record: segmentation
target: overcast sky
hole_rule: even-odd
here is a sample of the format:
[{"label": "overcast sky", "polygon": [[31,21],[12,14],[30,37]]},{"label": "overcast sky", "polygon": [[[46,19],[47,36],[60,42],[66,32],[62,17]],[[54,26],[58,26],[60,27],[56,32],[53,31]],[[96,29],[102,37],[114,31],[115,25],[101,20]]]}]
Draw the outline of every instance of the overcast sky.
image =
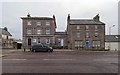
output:
[{"label": "overcast sky", "polygon": [[[120,0],[39,0],[18,0],[17,2],[14,0],[6,0],[2,1],[2,26],[0,27],[8,27],[9,32],[13,35],[14,38],[18,39],[22,38],[22,20],[19,18],[22,16],[26,16],[28,12],[34,17],[52,17],[54,13],[57,23],[57,31],[65,31],[67,24],[67,17],[69,13],[71,17],[71,18],[88,19],[92,19],[95,15],[100,14],[100,20],[106,24],[106,34],[108,34],[109,30],[108,30],[110,26],[114,25],[112,24],[117,25],[113,28],[112,29],[112,33],[110,33],[114,35],[118,34],[118,1]],[[0,4],[1,6],[1,2]],[[1,20],[1,16],[0,18]]]}]

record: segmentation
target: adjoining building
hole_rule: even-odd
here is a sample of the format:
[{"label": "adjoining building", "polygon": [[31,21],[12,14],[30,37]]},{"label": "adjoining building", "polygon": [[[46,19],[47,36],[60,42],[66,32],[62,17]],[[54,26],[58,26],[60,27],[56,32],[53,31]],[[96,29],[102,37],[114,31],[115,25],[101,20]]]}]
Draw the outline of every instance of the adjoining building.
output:
[{"label": "adjoining building", "polygon": [[68,48],[67,45],[67,32],[55,32],[55,41],[54,48],[57,48],[61,49],[62,48],[67,49]]},{"label": "adjoining building", "polygon": [[68,16],[67,21],[67,28],[65,32],[56,32],[56,27],[57,29],[56,22],[54,14],[53,17],[31,17],[29,13],[27,16],[28,17],[21,17],[22,21],[22,28],[23,36],[22,34],[23,40],[23,45],[25,45],[29,48],[31,45],[36,44],[46,44],[50,45],[54,47],[65,48],[77,50],[75,49],[104,49],[105,47],[105,23],[104,23],[100,21],[100,17],[101,16],[97,15],[92,19],[71,19],[69,14]]},{"label": "adjoining building", "polygon": [[68,36],[67,34],[68,40],[68,48],[71,49],[104,49],[105,47],[105,23],[104,23],[100,21],[100,17],[101,16],[97,15],[92,19],[72,19],[71,20],[70,15],[68,15],[67,22],[67,32]]},{"label": "adjoining building", "polygon": [[120,50],[119,49],[120,41],[120,35],[106,35],[105,38],[105,49],[116,51]]},{"label": "adjoining building", "polygon": [[0,32],[3,34],[0,34],[0,35],[2,38],[0,40],[0,44],[1,48],[13,48],[13,38],[9,31],[8,31],[7,27],[3,27],[5,28],[0,28]]}]

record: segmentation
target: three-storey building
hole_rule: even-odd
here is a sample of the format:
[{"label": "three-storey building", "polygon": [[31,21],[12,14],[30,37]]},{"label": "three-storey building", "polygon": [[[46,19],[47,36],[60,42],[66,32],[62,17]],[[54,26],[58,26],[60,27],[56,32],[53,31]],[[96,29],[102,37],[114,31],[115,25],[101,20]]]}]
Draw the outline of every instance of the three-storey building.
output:
[{"label": "three-storey building", "polygon": [[23,37],[23,44],[26,45],[27,45],[27,47],[32,45],[33,44],[41,44],[39,43],[43,44],[47,44],[50,45],[54,44],[55,41],[53,40],[55,40],[54,35],[54,34],[56,30],[56,23],[54,14],[52,18],[48,17],[31,17],[29,13],[27,16],[28,17],[21,17],[22,21],[22,25],[23,29],[22,27],[23,31],[22,29]]},{"label": "three-storey building", "polygon": [[105,24],[98,19],[100,18],[99,15],[97,15],[92,19],[70,19],[70,15],[68,15],[67,21],[67,25],[68,41],[68,48],[71,49],[104,49],[105,45]]}]

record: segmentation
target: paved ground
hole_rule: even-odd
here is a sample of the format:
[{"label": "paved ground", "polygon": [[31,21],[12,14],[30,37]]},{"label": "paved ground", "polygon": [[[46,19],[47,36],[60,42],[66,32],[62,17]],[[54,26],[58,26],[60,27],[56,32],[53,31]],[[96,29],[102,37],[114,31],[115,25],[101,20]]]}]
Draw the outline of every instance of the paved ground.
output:
[{"label": "paved ground", "polygon": [[90,52],[83,51],[63,50],[55,50],[55,51],[51,53],[45,52],[40,52],[34,53],[27,51],[28,52],[24,52],[21,50],[16,51],[12,50],[14,51],[9,51],[3,52],[3,55],[5,55],[2,59],[2,72],[5,73],[118,73],[118,57],[117,52],[106,52],[94,51],[95,52],[88,51]]}]

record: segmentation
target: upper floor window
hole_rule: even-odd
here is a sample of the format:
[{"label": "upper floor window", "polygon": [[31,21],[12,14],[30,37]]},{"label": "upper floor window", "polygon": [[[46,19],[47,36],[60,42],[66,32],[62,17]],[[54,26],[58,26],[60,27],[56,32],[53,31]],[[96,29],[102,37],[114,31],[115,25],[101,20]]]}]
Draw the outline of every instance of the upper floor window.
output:
[{"label": "upper floor window", "polygon": [[95,26],[95,30],[99,29],[98,28],[98,26]]},{"label": "upper floor window", "polygon": [[37,34],[41,34],[41,30],[37,30]]},{"label": "upper floor window", "polygon": [[46,30],[46,34],[50,34],[50,30]]},{"label": "upper floor window", "polygon": [[98,35],[98,32],[95,32],[95,37],[99,36]]},{"label": "upper floor window", "polygon": [[86,32],[86,37],[89,37],[89,32]]},{"label": "upper floor window", "polygon": [[89,28],[88,24],[87,26],[86,24],[86,30],[90,29]]},{"label": "upper floor window", "polygon": [[77,29],[80,29],[80,26],[77,26]]},{"label": "upper floor window", "polygon": [[32,21],[28,21],[27,24],[28,25],[32,25]]},{"label": "upper floor window", "polygon": [[27,30],[27,34],[31,34],[31,30]]},{"label": "upper floor window", "polygon": [[49,26],[50,24],[50,22],[46,22],[46,26]]},{"label": "upper floor window", "polygon": [[40,24],[41,26],[41,22],[37,22],[38,27]]},{"label": "upper floor window", "polygon": [[79,39],[80,36],[80,32],[77,32],[76,35]]}]

